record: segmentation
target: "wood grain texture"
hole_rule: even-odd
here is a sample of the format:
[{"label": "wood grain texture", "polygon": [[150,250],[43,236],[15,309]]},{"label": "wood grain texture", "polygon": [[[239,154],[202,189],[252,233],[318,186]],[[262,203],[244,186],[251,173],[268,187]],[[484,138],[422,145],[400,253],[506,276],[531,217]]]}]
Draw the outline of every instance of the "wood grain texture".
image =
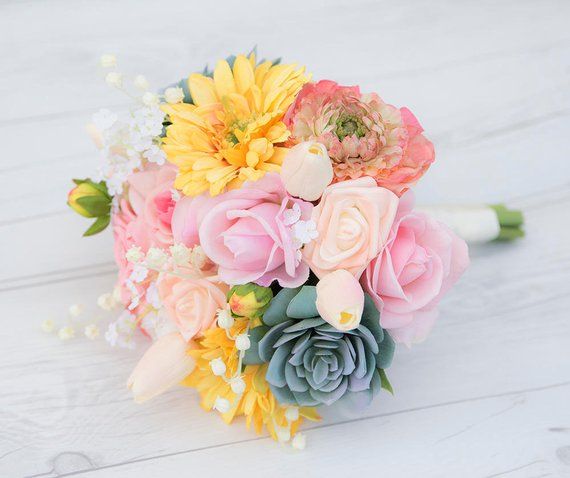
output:
[{"label": "wood grain texture", "polygon": [[[203,2],[132,0],[90,2],[85,0],[17,1],[0,2],[0,129],[0,252],[0,299],[4,315],[0,335],[0,476],[152,477],[157,476],[251,476],[252,472],[277,476],[342,476],[363,473],[393,477],[509,477],[570,476],[570,249],[567,242],[570,232],[570,36],[567,27],[570,4],[561,0],[456,2],[451,0],[391,2],[290,0],[284,6],[259,0]],[[40,321],[51,316],[61,323],[71,302],[88,304],[84,318],[76,323],[78,333],[87,322],[108,320],[93,306],[97,295],[112,288],[115,271],[110,234],[80,239],[87,223],[67,210],[64,203],[70,176],[91,174],[98,158],[83,129],[93,112],[102,107],[124,110],[129,101],[106,86],[96,64],[100,53],[116,52],[126,73],[144,73],[157,88],[232,52],[249,50],[256,43],[262,55],[306,64],[316,78],[330,78],[376,91],[390,103],[410,106],[437,146],[437,161],[417,189],[419,202],[505,201],[526,211],[528,237],[515,244],[492,244],[472,250],[472,267],[442,304],[441,319],[428,341],[410,350],[400,347],[390,374],[397,396],[382,395],[362,416],[348,416],[332,408],[323,422],[307,425],[308,448],[296,454],[246,430],[241,422],[228,428],[216,415],[202,412],[194,390],[178,388],[148,404],[134,405],[125,387],[126,378],[147,344],[141,339],[135,352],[112,350],[101,340],[90,342],[80,337],[65,344],[39,330]]]}]

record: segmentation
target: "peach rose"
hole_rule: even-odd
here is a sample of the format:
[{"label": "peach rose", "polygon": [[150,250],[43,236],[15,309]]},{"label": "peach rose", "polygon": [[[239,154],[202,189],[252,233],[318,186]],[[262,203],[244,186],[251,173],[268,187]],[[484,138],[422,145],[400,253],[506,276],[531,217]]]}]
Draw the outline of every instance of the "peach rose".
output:
[{"label": "peach rose", "polygon": [[387,189],[378,187],[374,179],[370,177],[364,177],[337,183],[326,188],[320,202],[313,210],[311,219],[317,224],[318,237],[303,248],[303,257],[315,274],[320,278],[331,272],[344,268],[358,279],[371,260],[379,254],[387,240],[398,205],[398,197]]},{"label": "peach rose", "polygon": [[191,278],[182,278],[170,275],[163,278],[158,285],[159,295],[169,317],[177,327],[186,341],[190,340],[212,326],[216,319],[217,310],[226,306],[226,291],[222,290],[221,286],[201,277]]}]

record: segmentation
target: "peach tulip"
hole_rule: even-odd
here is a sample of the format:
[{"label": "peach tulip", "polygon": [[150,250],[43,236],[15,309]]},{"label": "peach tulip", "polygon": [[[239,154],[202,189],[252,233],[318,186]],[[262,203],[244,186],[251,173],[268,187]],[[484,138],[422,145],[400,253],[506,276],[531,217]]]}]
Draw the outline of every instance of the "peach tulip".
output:
[{"label": "peach tulip", "polygon": [[128,380],[127,386],[133,393],[135,402],[140,403],[151,399],[159,395],[174,385],[180,382],[191,373],[195,365],[195,360],[187,352],[194,347],[193,342],[187,343],[179,332],[175,332],[163,336],[156,340],[145,353],[136,366]]}]

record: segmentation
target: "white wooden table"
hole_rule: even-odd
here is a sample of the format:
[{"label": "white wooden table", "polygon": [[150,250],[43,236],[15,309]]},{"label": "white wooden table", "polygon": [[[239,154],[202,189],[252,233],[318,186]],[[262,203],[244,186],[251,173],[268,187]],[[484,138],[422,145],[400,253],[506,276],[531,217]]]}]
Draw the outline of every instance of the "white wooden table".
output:
[{"label": "white wooden table", "polygon": [[[4,1],[0,3],[0,334],[0,476],[163,477],[253,476],[517,477],[570,476],[570,134],[570,3],[563,1],[316,1],[200,1]],[[442,305],[442,317],[428,341],[410,350],[399,348],[390,374],[397,396],[382,395],[361,418],[334,416],[306,427],[308,447],[296,454],[246,430],[241,422],[228,428],[216,415],[202,412],[194,390],[178,388],[145,405],[133,404],[124,382],[145,346],[133,352],[113,350],[101,339],[91,342],[80,336],[66,344],[40,330],[42,320],[50,317],[63,324],[70,303],[85,303],[88,309],[76,328],[97,319],[96,296],[111,289],[115,274],[109,233],[85,240],[80,237],[87,224],[64,205],[71,178],[93,172],[97,155],[82,127],[99,107],[124,108],[128,100],[106,86],[96,66],[100,53],[115,52],[125,73],[144,73],[158,88],[231,53],[248,51],[255,43],[262,54],[306,64],[316,78],[329,78],[379,92],[387,101],[412,108],[437,146],[437,161],[418,188],[419,202],[490,202],[503,200],[526,211],[527,238],[515,244],[493,244],[472,250],[472,267]]]}]

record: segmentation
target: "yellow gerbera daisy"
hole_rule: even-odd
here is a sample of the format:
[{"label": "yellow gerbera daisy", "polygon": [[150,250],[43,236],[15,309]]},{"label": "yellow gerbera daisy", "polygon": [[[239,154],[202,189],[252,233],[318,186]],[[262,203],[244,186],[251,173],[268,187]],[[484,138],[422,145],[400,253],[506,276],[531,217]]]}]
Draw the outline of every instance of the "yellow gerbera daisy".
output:
[{"label": "yellow gerbera daisy", "polygon": [[163,144],[168,160],[178,166],[179,170],[174,186],[186,195],[194,196],[209,189],[211,195],[217,195],[225,190],[240,187],[245,180],[258,180],[268,171],[279,171],[286,149],[282,145],[290,134],[282,120],[284,114],[303,85],[309,79],[304,73],[304,69],[292,64],[273,65],[269,60],[256,66],[255,54],[248,57],[241,55],[236,58],[232,69],[226,60],[219,61],[211,78],[200,74],[190,74],[188,85],[194,104],[162,105],[171,123],[167,128]]},{"label": "yellow gerbera daisy", "polygon": [[[238,365],[238,353],[234,340],[228,338],[225,330],[220,328],[213,328],[206,331],[203,338],[199,341],[198,348],[189,352],[196,358],[196,366],[193,372],[183,381],[183,385],[195,387],[201,395],[201,406],[208,411],[212,410],[217,397],[227,399],[231,405],[230,410],[221,416],[226,423],[231,423],[236,416],[245,416],[247,428],[253,425],[257,434],[261,434],[264,424],[273,439],[277,440],[277,428],[288,429],[292,437],[296,433],[304,418],[315,421],[320,419],[314,407],[299,407],[299,419],[292,422],[288,421],[285,415],[287,407],[279,404],[272,393],[265,378],[267,364],[246,366],[241,375],[246,385],[245,392],[240,396],[236,395],[231,389],[230,385],[221,377],[214,375],[210,366],[210,361],[221,357],[226,365],[226,376],[234,376]],[[237,319],[230,332],[233,337],[245,331],[250,319]]]}]

